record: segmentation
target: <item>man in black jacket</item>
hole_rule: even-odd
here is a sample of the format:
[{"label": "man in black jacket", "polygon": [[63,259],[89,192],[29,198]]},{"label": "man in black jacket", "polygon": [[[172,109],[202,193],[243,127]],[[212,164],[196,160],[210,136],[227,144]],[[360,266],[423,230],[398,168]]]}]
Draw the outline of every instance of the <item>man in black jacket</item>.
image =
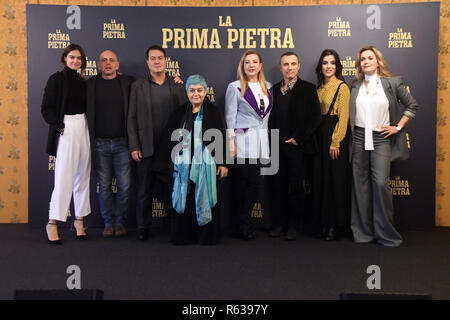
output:
[{"label": "man in black jacket", "polygon": [[[99,186],[99,195],[100,209],[105,225],[103,236],[106,237],[127,235],[124,223],[129,210],[129,195],[131,180],[131,159],[128,151],[127,128],[128,103],[131,84],[136,78],[126,75],[118,74],[119,62],[115,53],[107,49],[99,55],[98,67],[101,73],[87,81],[87,114],[94,166]],[[117,192],[114,198],[111,185],[114,177],[117,183]]]},{"label": "man in black jacket", "polygon": [[286,240],[296,240],[297,229],[304,214],[304,190],[303,183],[305,174],[304,161],[305,154],[310,154],[318,151],[314,133],[320,124],[321,118],[320,105],[315,85],[300,79],[298,75],[300,67],[298,56],[292,52],[286,52],[280,58],[280,69],[283,75],[283,80],[273,86],[273,107],[269,121],[269,129],[279,129],[279,171],[274,177],[273,185],[274,189],[272,203],[273,228],[268,235],[278,238],[284,231]]},{"label": "man in black jacket", "polygon": [[[183,86],[174,82],[174,80],[165,73],[166,67],[166,54],[163,48],[155,45],[147,49],[146,54],[147,63],[150,73],[148,77],[136,81],[131,87],[130,106],[128,117],[128,132],[129,150],[133,159],[137,163],[138,189],[136,211],[136,216],[138,229],[137,238],[141,240],[147,240],[151,223],[151,203],[154,186],[156,181],[167,187],[171,178],[154,170],[152,163],[157,152],[161,137],[170,115],[179,106],[186,102],[186,95]],[[164,202],[165,206],[169,205],[168,192],[166,189]]]}]

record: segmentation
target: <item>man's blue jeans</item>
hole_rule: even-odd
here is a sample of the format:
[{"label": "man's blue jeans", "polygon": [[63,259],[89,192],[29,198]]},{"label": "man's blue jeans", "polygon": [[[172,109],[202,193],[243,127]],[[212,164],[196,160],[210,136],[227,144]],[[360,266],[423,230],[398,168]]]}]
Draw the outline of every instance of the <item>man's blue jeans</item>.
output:
[{"label": "man's blue jeans", "polygon": [[[99,184],[99,198],[101,214],[104,220],[105,226],[111,226],[120,224],[124,224],[129,208],[129,196],[131,180],[131,159],[126,138],[123,137],[110,139],[96,138],[94,148],[94,167],[96,172],[97,180]],[[117,193],[114,195],[112,188],[112,179],[116,177]]]}]

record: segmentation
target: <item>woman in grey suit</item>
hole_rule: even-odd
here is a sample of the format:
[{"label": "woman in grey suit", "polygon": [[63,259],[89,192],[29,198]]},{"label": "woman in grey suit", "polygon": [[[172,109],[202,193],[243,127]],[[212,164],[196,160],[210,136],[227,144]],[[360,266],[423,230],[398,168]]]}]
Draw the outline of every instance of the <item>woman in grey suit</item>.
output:
[{"label": "woman in grey suit", "polygon": [[238,159],[235,171],[238,175],[239,185],[237,189],[240,198],[237,202],[239,219],[239,232],[242,238],[248,240],[253,239],[256,235],[250,214],[253,204],[256,199],[261,179],[260,175],[261,159],[269,159],[268,121],[272,105],[272,99],[271,84],[264,79],[263,64],[260,54],[254,50],[247,50],[241,58],[238,69],[238,80],[229,84],[226,92],[225,103],[225,115],[227,126],[227,132],[229,140],[229,148],[232,155]]},{"label": "woman in grey suit", "polygon": [[[404,128],[408,121],[414,117],[418,107],[417,103],[404,86],[402,80],[391,75],[381,52],[372,45],[359,50],[356,64],[357,78],[351,87],[350,112],[350,124],[353,135],[351,153],[353,178],[351,227],[356,243],[368,243],[374,241],[386,246],[396,247],[401,245],[402,238],[393,225],[394,210],[391,189],[389,185],[390,167],[390,162],[396,160],[406,160],[409,156]],[[400,107],[399,101],[406,107]]]}]

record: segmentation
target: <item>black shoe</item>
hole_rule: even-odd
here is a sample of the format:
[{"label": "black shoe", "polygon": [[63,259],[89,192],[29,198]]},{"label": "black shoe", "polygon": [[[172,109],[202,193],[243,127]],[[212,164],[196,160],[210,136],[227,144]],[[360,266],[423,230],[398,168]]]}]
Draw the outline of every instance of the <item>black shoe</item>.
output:
[{"label": "black shoe", "polygon": [[147,240],[148,240],[149,236],[148,230],[143,228],[139,228],[137,231],[137,239],[142,241]]},{"label": "black shoe", "polygon": [[[60,239],[56,240],[50,240],[48,236],[47,229],[45,229],[45,236],[49,244],[57,245],[61,245],[62,243],[62,241]],[[57,223],[50,223],[49,221],[48,225],[57,225]]]},{"label": "black shoe", "polygon": [[269,236],[274,238],[279,237],[281,236],[282,232],[282,227],[280,226],[278,226],[269,231]]},{"label": "black shoe", "polygon": [[254,231],[252,231],[246,234],[241,234],[242,239],[247,240],[251,240],[255,238],[256,236],[256,232]]},{"label": "black shoe", "polygon": [[295,228],[291,227],[290,227],[285,235],[285,239],[291,241],[296,240],[297,236],[297,232]]},{"label": "black shoe", "polygon": [[[82,235],[78,235],[77,230],[77,228],[75,226],[75,222],[78,221],[83,221],[83,218],[78,218],[76,216],[72,224],[72,228],[74,232],[77,239],[80,240],[86,240],[88,238],[86,234]],[[84,232],[87,228],[84,227],[84,223],[83,226]]]},{"label": "black shoe", "polygon": [[328,230],[328,231],[325,236],[324,239],[326,241],[331,241],[335,240],[335,233],[334,226],[331,225]]}]

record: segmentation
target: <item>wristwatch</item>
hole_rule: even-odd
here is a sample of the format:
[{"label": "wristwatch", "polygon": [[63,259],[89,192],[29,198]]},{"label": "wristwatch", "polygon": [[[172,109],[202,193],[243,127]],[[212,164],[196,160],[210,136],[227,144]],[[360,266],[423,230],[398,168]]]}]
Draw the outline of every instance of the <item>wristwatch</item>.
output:
[{"label": "wristwatch", "polygon": [[402,127],[398,126],[396,126],[396,128],[398,131],[399,133],[402,129]]}]

